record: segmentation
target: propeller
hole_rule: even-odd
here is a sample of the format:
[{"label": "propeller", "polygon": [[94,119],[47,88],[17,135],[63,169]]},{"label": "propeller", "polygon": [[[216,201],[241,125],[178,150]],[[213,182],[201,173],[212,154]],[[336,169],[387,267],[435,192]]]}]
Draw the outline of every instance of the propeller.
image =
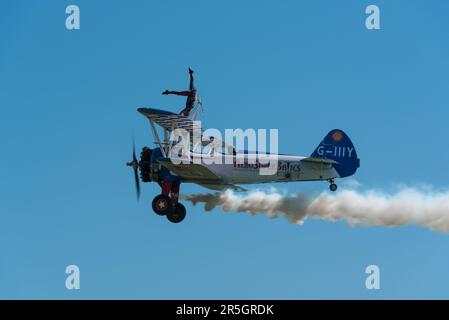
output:
[{"label": "propeller", "polygon": [[133,140],[133,149],[132,160],[131,162],[127,162],[127,166],[129,166],[133,168],[135,180],[135,184],[137,196],[137,200],[139,200],[140,196],[140,183],[138,173],[139,163],[137,159],[135,149],[135,144]]}]

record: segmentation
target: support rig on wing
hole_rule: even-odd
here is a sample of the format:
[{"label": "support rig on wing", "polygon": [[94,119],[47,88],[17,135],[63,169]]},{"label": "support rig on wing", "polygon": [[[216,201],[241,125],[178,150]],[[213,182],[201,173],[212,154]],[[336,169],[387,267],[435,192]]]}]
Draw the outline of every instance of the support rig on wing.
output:
[{"label": "support rig on wing", "polygon": [[141,152],[141,157],[140,161],[136,158],[135,145],[133,147],[132,161],[127,163],[127,165],[133,168],[134,173],[136,190],[138,200],[140,196],[140,180],[145,183],[152,182],[158,183],[161,188],[161,193],[154,198],[152,202],[152,207],[155,213],[162,216],[166,216],[169,221],[173,223],[178,223],[184,220],[186,213],[186,209],[179,201],[179,191],[181,182],[179,177],[172,175],[168,169],[161,165],[158,161],[159,158],[164,158],[160,148],[151,149],[148,147],[144,147]]}]

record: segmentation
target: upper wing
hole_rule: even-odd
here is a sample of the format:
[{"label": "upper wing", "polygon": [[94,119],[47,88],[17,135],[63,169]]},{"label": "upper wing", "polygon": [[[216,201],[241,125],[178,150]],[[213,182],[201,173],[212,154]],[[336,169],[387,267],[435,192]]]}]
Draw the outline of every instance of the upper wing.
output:
[{"label": "upper wing", "polygon": [[157,124],[169,132],[171,132],[176,129],[183,129],[187,131],[192,135],[195,134],[196,137],[201,138],[201,142],[203,146],[207,145],[211,148],[217,149],[222,147],[226,148],[231,155],[234,150],[233,146],[229,145],[222,141],[213,137],[206,136],[202,136],[203,129],[201,127],[199,122],[193,121],[189,118],[182,115],[162,110],[147,108],[139,108],[138,111],[145,116],[150,120]]},{"label": "upper wing", "polygon": [[170,132],[176,129],[183,129],[187,131],[192,135],[194,131],[197,133],[202,132],[198,122],[193,121],[187,117],[167,111],[155,109],[147,108],[139,108],[138,111],[145,116],[150,120],[153,121],[160,126]]}]

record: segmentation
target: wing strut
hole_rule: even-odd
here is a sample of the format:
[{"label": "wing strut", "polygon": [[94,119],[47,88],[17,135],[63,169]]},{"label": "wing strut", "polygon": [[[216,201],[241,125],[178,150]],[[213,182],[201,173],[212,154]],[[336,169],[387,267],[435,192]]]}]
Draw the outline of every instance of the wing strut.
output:
[{"label": "wing strut", "polygon": [[[152,119],[149,119],[150,123],[154,138],[155,138],[156,142],[159,146],[162,153],[164,157],[167,157],[166,151],[164,147],[161,142],[160,138],[155,127],[154,123]],[[165,129],[164,131],[164,136],[165,134]]]}]

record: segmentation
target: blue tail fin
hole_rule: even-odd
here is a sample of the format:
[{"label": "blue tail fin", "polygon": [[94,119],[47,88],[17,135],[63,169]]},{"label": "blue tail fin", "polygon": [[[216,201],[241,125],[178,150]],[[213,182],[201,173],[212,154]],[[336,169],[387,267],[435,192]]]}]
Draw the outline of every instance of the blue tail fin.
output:
[{"label": "blue tail fin", "polygon": [[354,174],[360,165],[360,161],[357,157],[356,151],[350,139],[342,130],[334,129],[329,132],[311,155],[313,157],[330,159],[339,163],[333,165],[335,169],[341,177],[346,177]]}]

